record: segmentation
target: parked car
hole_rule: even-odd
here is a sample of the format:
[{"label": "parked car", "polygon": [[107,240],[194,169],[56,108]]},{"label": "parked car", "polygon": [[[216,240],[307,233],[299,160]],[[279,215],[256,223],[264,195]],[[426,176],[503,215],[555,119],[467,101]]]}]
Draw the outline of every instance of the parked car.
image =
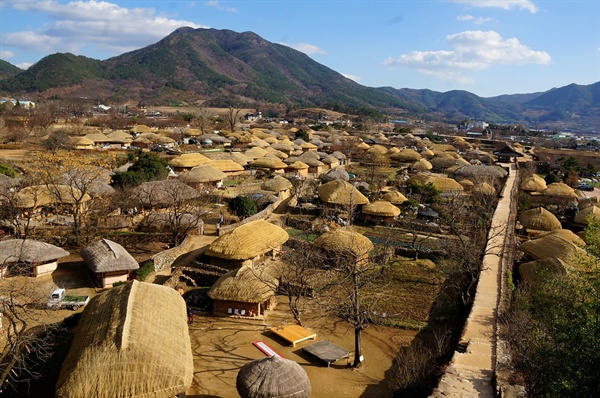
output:
[{"label": "parked car", "polygon": [[64,308],[72,310],[76,310],[86,305],[89,301],[89,296],[85,296],[67,295],[65,288],[60,288],[53,291],[50,296],[47,303],[47,307],[50,309],[62,309]]},{"label": "parked car", "polygon": [[594,191],[594,187],[592,185],[585,183],[581,183],[577,185],[577,189],[584,191]]}]

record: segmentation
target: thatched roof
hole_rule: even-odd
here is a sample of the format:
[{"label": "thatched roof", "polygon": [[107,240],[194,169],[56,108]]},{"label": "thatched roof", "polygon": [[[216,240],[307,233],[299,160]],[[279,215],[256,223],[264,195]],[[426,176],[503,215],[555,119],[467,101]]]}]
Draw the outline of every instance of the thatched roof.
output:
[{"label": "thatched roof", "polygon": [[475,181],[483,179],[490,179],[488,178],[500,179],[505,177],[508,175],[508,171],[499,166],[491,165],[470,165],[465,165],[457,169],[453,173],[454,177],[458,179],[463,178],[467,178]]},{"label": "thatched roof", "polygon": [[155,284],[134,281],[93,297],[83,312],[69,352],[63,363],[56,390],[56,398],[94,397],[98,398],[137,397],[171,398],[186,391],[191,384],[194,370],[193,359],[188,329],[185,302],[177,291],[171,288]]},{"label": "thatched roof", "polygon": [[261,185],[261,189],[268,191],[275,192],[280,192],[289,189],[293,187],[292,183],[284,177],[277,175],[274,177],[266,181]]},{"label": "thatched roof", "polygon": [[534,174],[522,180],[520,187],[521,190],[526,191],[542,192],[547,188],[547,184],[543,178],[536,174]]},{"label": "thatched roof", "polygon": [[139,269],[139,265],[132,255],[127,252],[127,250],[117,243],[106,239],[102,239],[87,246],[81,250],[81,256],[90,269],[95,273],[102,273],[116,271],[135,270]]},{"label": "thatched roof", "polygon": [[396,161],[403,162],[414,162],[419,161],[422,157],[423,156],[416,151],[411,149],[404,149],[400,151],[391,155],[390,158]]},{"label": "thatched roof", "polygon": [[564,183],[556,182],[557,183],[552,183],[548,185],[546,189],[541,193],[546,196],[563,197],[576,199],[578,197],[574,189]]},{"label": "thatched roof", "polygon": [[92,146],[94,145],[94,141],[90,140],[90,139],[83,136],[69,136],[68,140],[68,144],[74,146]]},{"label": "thatched roof", "polygon": [[403,194],[397,191],[393,190],[384,194],[382,197],[382,199],[396,205],[401,204],[408,200]]},{"label": "thatched roof", "polygon": [[338,179],[326,183],[318,187],[318,194],[321,201],[328,203],[346,205],[350,204],[355,205],[362,205],[368,203],[368,199],[350,183]]},{"label": "thatched roof", "polygon": [[419,171],[427,171],[432,169],[433,167],[431,163],[427,160],[423,158],[411,164],[410,167],[412,170]]},{"label": "thatched roof", "polygon": [[204,164],[206,165],[197,166],[193,168],[188,172],[183,173],[179,176],[179,180],[185,183],[203,183],[221,181],[227,177],[225,173],[219,170],[208,164]]},{"label": "thatched roof", "polygon": [[519,273],[522,279],[531,282],[541,282],[547,280],[551,277],[565,275],[569,266],[560,259],[556,257],[549,257],[547,258],[523,263],[519,265]]},{"label": "thatched roof", "polygon": [[267,151],[263,149],[258,147],[254,147],[244,152],[244,155],[250,158],[255,159],[261,158],[265,156],[268,152]]},{"label": "thatched roof", "polygon": [[289,236],[287,232],[281,228],[273,224],[263,220],[257,220],[242,225],[227,233],[217,238],[208,248],[205,254],[210,256],[233,260],[244,260],[253,258],[268,252],[280,246],[288,240]]},{"label": "thatched roof", "polygon": [[59,247],[47,243],[29,239],[10,239],[8,240],[0,241],[0,265],[17,262],[36,263],[44,263],[68,256],[69,252]]},{"label": "thatched roof", "polygon": [[579,210],[584,209],[591,206],[596,206],[600,205],[600,197],[593,196],[591,197],[583,197],[579,200],[578,204]]},{"label": "thatched roof", "polygon": [[238,373],[236,381],[236,387],[238,392],[242,398],[269,398],[273,397],[284,398],[308,398],[311,394],[311,386],[308,376],[302,367],[296,362],[274,355],[274,356],[258,359],[251,362],[243,366]]},{"label": "thatched roof", "polygon": [[490,184],[486,182],[480,182],[482,183],[475,184],[472,189],[472,192],[477,194],[490,195],[495,195],[496,191],[494,187]]},{"label": "thatched roof", "polygon": [[275,294],[275,289],[278,283],[277,279],[265,272],[260,271],[244,265],[243,267],[225,274],[218,279],[208,292],[209,297],[215,300],[244,302],[251,303],[261,303],[267,300]]},{"label": "thatched roof", "polygon": [[376,155],[384,155],[388,153],[388,149],[384,146],[382,145],[376,144],[372,146],[367,150],[368,153]]},{"label": "thatched roof", "polygon": [[18,207],[25,208],[31,208],[39,206],[43,206],[54,203],[63,203],[72,204],[76,203],[76,199],[80,200],[80,202],[87,202],[92,198],[86,193],[84,194],[77,188],[65,185],[53,185],[50,190],[46,185],[36,185],[24,188],[18,192],[15,199]]},{"label": "thatched roof", "polygon": [[568,229],[557,229],[550,231],[539,235],[538,238],[542,238],[548,236],[555,235],[560,237],[568,241],[573,243],[578,246],[581,247],[585,246],[585,241],[572,231]]},{"label": "thatched roof", "polygon": [[208,164],[216,169],[226,173],[227,172],[236,172],[244,170],[243,166],[230,159],[222,159],[218,160],[209,160]]},{"label": "thatched roof", "polygon": [[315,247],[328,250],[352,255],[358,257],[369,253],[374,247],[373,243],[366,237],[354,231],[344,228],[338,228],[332,231],[328,231],[317,237],[313,243]]},{"label": "thatched roof", "polygon": [[526,228],[530,230],[547,231],[562,229],[561,223],[554,214],[542,207],[527,210],[520,213],[518,217],[519,222]]},{"label": "thatched roof", "polygon": [[443,192],[456,191],[462,191],[464,190],[463,186],[453,179],[445,177],[433,175],[425,174],[418,174],[407,179],[407,183],[412,183],[417,182],[423,185],[427,185],[428,183],[432,183],[434,187]]},{"label": "thatched roof", "polygon": [[96,133],[86,134],[85,138],[94,142],[95,143],[105,143],[110,142],[110,140],[107,136],[100,132]]},{"label": "thatched roof", "polygon": [[573,243],[557,235],[548,235],[543,237],[527,241],[520,245],[519,249],[533,259],[538,260],[550,257],[556,257],[560,259],[564,262],[578,269],[583,270],[585,264],[593,264],[598,263],[587,252]]},{"label": "thatched roof", "polygon": [[599,221],[600,221],[600,207],[593,205],[595,206],[590,206],[585,208],[578,213],[577,214],[574,219],[574,222],[577,223],[586,225],[588,224],[587,217],[589,216],[597,218],[595,219]]},{"label": "thatched roof", "polygon": [[305,170],[309,169],[310,166],[304,162],[298,160],[294,162],[291,162],[293,163],[287,165],[288,170],[289,169],[300,170]]},{"label": "thatched roof", "polygon": [[436,156],[428,160],[434,168],[449,168],[453,166],[466,165],[470,165],[467,161],[461,158],[455,158],[450,154],[446,154],[442,156]]},{"label": "thatched roof", "polygon": [[187,153],[178,156],[169,161],[169,164],[174,167],[185,168],[190,168],[208,163],[211,159],[199,153]]},{"label": "thatched roof", "polygon": [[278,158],[268,157],[262,157],[256,159],[249,163],[249,166],[254,167],[260,168],[277,169],[282,169],[288,166]]},{"label": "thatched roof", "polygon": [[190,187],[183,182],[177,179],[174,180],[165,180],[145,182],[141,184],[133,191],[132,198],[144,205],[159,206],[171,205],[182,200],[191,200],[199,195],[198,191]]},{"label": "thatched roof", "polygon": [[126,132],[122,130],[116,130],[106,135],[113,142],[120,142],[122,143],[131,142],[133,139],[130,133]]},{"label": "thatched roof", "polygon": [[339,168],[334,168],[321,175],[320,177],[322,181],[329,181],[338,180],[349,181],[349,175],[348,173],[345,169],[337,167]]},{"label": "thatched roof", "polygon": [[385,217],[396,217],[401,213],[400,209],[389,202],[384,200],[380,200],[364,205],[362,208],[362,213],[376,216]]}]

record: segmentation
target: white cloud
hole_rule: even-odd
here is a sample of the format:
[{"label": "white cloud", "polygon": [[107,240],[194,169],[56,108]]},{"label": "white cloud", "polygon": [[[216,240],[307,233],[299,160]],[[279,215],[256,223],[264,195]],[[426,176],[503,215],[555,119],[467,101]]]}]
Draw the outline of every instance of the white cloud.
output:
[{"label": "white cloud", "polygon": [[14,65],[16,66],[23,70],[26,70],[33,65],[32,63],[24,62]]},{"label": "white cloud", "polygon": [[521,9],[529,11],[532,13],[536,13],[538,10],[537,6],[530,0],[452,0],[456,3],[465,4],[475,7],[491,7],[500,8],[506,10],[517,9]]},{"label": "white cloud", "polygon": [[496,31],[466,31],[445,37],[446,42],[453,50],[419,51],[414,51],[401,55],[395,59],[391,57],[384,61],[385,65],[392,68],[397,67],[406,67],[413,68],[424,74],[447,80],[452,80],[465,82],[472,79],[464,75],[464,72],[483,70],[498,65],[548,64],[552,61],[550,55],[544,51],[535,51],[522,44],[515,38],[504,39]]},{"label": "white cloud", "polygon": [[492,19],[488,17],[476,17],[472,15],[468,14],[462,14],[458,16],[457,15],[457,20],[460,21],[466,22],[467,21],[471,21],[475,24],[480,25],[490,21]]},{"label": "white cloud", "polygon": [[357,82],[358,82],[362,79],[360,77],[355,75],[343,73],[341,73],[344,77],[354,81]]},{"label": "white cloud", "polygon": [[27,31],[8,33],[3,34],[0,43],[20,48],[47,52],[49,48],[61,52],[67,51],[78,52],[85,46],[96,47],[111,54],[117,54],[139,48],[150,44],[163,38],[179,27],[187,26],[195,28],[205,27],[189,21],[172,19],[166,16],[159,14],[152,8],[125,8],[113,3],[93,0],[87,1],[77,0],[64,4],[54,0],[28,1],[11,2],[12,7],[18,10],[26,12],[36,12],[44,14],[53,21],[37,31]]},{"label": "white cloud", "polygon": [[227,7],[221,4],[221,2],[217,0],[211,0],[205,2],[204,5],[220,10],[234,13],[239,11],[235,8],[231,7]]},{"label": "white cloud", "polygon": [[9,59],[14,57],[15,55],[15,53],[11,51],[0,51],[0,59]]},{"label": "white cloud", "polygon": [[308,55],[321,54],[326,54],[326,52],[317,46],[311,44],[305,43],[291,44],[283,43],[279,43],[281,44],[292,48],[296,50],[304,53]]}]

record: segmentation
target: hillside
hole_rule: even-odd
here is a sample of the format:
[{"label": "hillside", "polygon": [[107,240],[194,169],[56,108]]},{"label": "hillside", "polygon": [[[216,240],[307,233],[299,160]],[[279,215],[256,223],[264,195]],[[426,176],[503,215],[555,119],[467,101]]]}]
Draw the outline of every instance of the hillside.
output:
[{"label": "hillside", "polygon": [[227,30],[180,28],[155,44],[102,61],[67,53],[49,55],[24,72],[3,61],[0,65],[0,88],[7,94],[58,98],[89,96],[108,103],[136,101],[154,105],[174,105],[193,104],[200,100],[211,106],[242,106],[257,102],[282,104],[288,107],[319,107],[344,112],[367,114],[407,115],[432,120],[455,121],[466,118],[481,119],[497,123],[524,123],[548,126],[587,128],[600,128],[600,83],[584,86],[574,84],[540,93],[507,95],[490,98],[483,98],[469,92],[456,90],[443,93],[427,90],[385,87],[375,88],[363,86],[316,62],[306,55],[289,47],[269,42],[252,32],[239,33]]}]

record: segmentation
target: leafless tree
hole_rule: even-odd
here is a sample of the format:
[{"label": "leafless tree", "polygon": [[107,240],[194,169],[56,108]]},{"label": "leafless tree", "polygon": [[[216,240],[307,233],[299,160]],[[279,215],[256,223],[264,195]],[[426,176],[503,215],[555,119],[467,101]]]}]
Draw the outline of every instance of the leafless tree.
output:
[{"label": "leafless tree", "polygon": [[236,125],[239,121],[240,114],[243,110],[241,108],[233,107],[229,107],[227,112],[226,115],[226,121],[230,131],[234,133]]}]

